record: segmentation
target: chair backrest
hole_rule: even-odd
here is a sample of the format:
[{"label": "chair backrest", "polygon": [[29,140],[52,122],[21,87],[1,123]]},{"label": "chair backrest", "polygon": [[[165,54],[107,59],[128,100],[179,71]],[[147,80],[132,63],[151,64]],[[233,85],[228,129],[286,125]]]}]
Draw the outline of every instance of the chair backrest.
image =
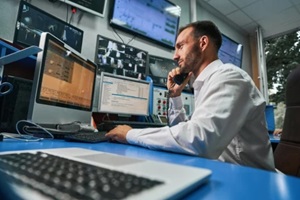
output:
[{"label": "chair backrest", "polygon": [[280,141],[276,148],[274,152],[275,167],[282,172],[286,174],[300,177],[300,66],[296,67],[289,75],[287,79],[286,94],[286,109],[284,121],[283,129]]}]

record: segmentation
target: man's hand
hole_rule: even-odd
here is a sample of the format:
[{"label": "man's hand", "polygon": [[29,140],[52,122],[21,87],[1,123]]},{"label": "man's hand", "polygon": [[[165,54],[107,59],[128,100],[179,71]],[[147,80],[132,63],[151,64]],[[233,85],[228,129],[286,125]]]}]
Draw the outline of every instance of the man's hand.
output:
[{"label": "man's hand", "polygon": [[132,129],[133,128],[127,125],[118,125],[118,126],[111,130],[106,134],[106,137],[110,139],[112,141],[116,141],[122,143],[127,143],[126,136],[128,132],[128,131]]},{"label": "man's hand", "polygon": [[180,74],[180,68],[178,67],[169,72],[168,77],[167,83],[167,87],[170,93],[170,97],[175,97],[180,96],[182,91],[185,87],[189,81],[192,75],[192,73],[191,71],[181,85],[177,85],[174,81],[173,79],[176,75]]}]

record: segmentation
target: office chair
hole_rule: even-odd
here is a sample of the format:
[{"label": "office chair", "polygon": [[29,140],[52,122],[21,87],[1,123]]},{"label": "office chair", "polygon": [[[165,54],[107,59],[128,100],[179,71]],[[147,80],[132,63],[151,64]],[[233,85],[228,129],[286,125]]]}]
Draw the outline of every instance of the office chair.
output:
[{"label": "office chair", "polygon": [[286,111],[284,121],[283,130],[281,135],[281,139],[274,152],[275,167],[279,170],[285,174],[300,177],[300,65],[289,74],[287,79],[286,92]]}]

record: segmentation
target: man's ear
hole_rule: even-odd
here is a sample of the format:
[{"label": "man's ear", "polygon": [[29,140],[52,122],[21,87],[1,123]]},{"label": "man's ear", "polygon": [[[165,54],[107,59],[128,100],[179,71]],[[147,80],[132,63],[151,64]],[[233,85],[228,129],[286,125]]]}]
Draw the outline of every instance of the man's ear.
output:
[{"label": "man's ear", "polygon": [[207,36],[205,35],[203,36],[201,36],[199,40],[199,45],[201,50],[204,51],[207,47],[209,43],[209,40]]}]

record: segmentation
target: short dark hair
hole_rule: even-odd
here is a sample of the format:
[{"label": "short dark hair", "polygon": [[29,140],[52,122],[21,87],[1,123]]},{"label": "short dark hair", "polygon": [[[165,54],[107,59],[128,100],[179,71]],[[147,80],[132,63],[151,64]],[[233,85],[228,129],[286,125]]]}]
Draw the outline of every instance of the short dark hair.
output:
[{"label": "short dark hair", "polygon": [[220,48],[222,43],[222,38],[221,33],[218,28],[213,22],[209,21],[197,21],[180,28],[178,32],[178,35],[184,30],[187,28],[192,27],[193,29],[193,35],[195,39],[197,39],[202,36],[205,35],[209,37],[213,42],[215,45],[217,52]]}]

